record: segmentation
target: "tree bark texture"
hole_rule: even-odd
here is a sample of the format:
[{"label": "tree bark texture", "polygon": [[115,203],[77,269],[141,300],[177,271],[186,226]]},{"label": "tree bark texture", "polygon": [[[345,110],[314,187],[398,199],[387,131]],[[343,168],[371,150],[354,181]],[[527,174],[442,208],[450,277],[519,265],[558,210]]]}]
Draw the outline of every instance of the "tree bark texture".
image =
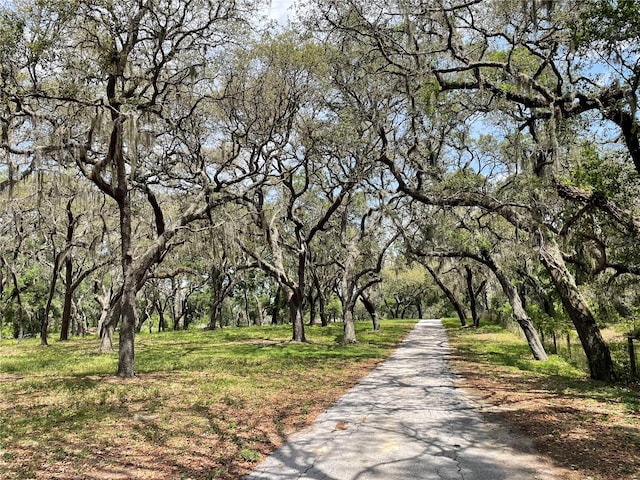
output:
[{"label": "tree bark texture", "polygon": [[532,321],[523,306],[522,301],[516,287],[502,270],[495,262],[487,250],[483,252],[484,263],[493,271],[501,286],[512,308],[514,316],[525,336],[529,347],[535,360],[542,361],[549,360],[546,352]]},{"label": "tree bark texture", "polygon": [[[123,278],[122,295],[120,301],[120,321],[118,376],[128,378],[135,376],[134,365],[135,328],[137,323],[136,312],[136,299],[137,287],[133,269],[132,240],[132,216],[129,192],[123,191],[119,198],[120,227],[121,237],[122,267]],[[126,189],[126,179],[123,184]],[[120,174],[125,175],[125,171]]]},{"label": "tree bark texture", "polygon": [[552,238],[546,238],[540,241],[539,253],[541,262],[551,277],[565,309],[576,329],[588,361],[591,378],[604,381],[611,381],[615,379],[614,365],[608,347],[603,339],[596,321],[587,304],[580,293],[573,277],[567,268],[557,242]]},{"label": "tree bark texture", "polygon": [[289,307],[290,319],[292,326],[292,340],[296,342],[306,342],[303,313],[303,296],[297,292],[285,286],[285,298]]},{"label": "tree bark texture", "polygon": [[355,325],[353,311],[354,305],[345,305],[346,310],[343,313],[343,331],[344,331],[342,343],[347,344],[353,344],[357,343],[356,335],[355,330]]}]

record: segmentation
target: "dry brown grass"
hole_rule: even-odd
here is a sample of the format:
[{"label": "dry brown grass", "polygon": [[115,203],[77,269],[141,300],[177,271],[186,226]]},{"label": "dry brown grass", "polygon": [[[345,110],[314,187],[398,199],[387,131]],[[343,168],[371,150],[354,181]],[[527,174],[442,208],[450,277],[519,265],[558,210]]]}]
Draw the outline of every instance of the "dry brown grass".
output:
[{"label": "dry brown grass", "polygon": [[[383,332],[370,332],[369,325],[359,325],[360,345],[343,346],[336,342],[341,326],[311,332],[312,345],[291,344],[286,339],[291,335],[287,328],[245,329],[200,334],[181,332],[140,339],[139,366],[148,369],[133,379],[123,380],[105,373],[114,369],[113,359],[78,352],[84,344],[56,344],[48,349],[28,345],[3,347],[0,365],[0,479],[113,480],[169,479],[182,480],[237,479],[249,472],[262,457],[276,449],[290,433],[306,426],[385,357],[412,326],[411,322],[388,324]],[[77,366],[86,360],[88,367]]]},{"label": "dry brown grass", "polygon": [[[640,401],[638,388],[612,386],[594,382],[583,376],[576,378],[568,374],[546,374],[494,363],[470,351],[467,335],[483,335],[486,343],[488,335],[470,331],[452,335],[451,342],[455,352],[452,361],[453,369],[460,377],[459,384],[471,394],[488,420],[506,423],[533,439],[537,451],[558,468],[559,476],[568,480],[640,480]],[[491,341],[500,342],[499,334]]]}]

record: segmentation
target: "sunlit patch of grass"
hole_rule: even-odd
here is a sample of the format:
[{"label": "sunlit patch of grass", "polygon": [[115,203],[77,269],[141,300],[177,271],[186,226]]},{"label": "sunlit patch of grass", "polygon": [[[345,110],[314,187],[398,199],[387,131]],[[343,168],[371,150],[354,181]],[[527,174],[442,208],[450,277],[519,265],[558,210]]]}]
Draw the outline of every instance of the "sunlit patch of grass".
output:
[{"label": "sunlit patch of grass", "polygon": [[238,478],[241,465],[249,465],[280,442],[283,435],[304,425],[376,361],[385,357],[416,322],[410,321],[386,321],[379,332],[372,331],[370,323],[357,323],[358,345],[341,345],[342,324],[307,327],[308,344],[290,342],[291,326],[237,328],[212,331],[186,331],[143,334],[136,338],[136,378],[125,380],[115,377],[117,353],[99,354],[97,337],[57,342],[43,348],[33,339],[21,343],[0,341],[0,449],[5,463],[0,462],[0,478],[48,477],[41,469],[70,468],[80,476],[92,478],[89,468],[108,468],[110,463],[124,469],[117,453],[124,448],[147,460],[138,460],[140,472],[156,471],[156,478]]}]

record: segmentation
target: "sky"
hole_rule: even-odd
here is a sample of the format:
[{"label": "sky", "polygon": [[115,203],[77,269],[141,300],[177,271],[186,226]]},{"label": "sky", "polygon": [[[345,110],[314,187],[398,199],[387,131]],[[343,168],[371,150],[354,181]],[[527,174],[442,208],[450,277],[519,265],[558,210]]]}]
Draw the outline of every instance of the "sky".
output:
[{"label": "sky", "polygon": [[290,9],[293,3],[293,0],[271,0],[271,5],[269,14],[270,18],[276,19],[279,23],[284,24],[286,23],[287,19],[292,13]]}]

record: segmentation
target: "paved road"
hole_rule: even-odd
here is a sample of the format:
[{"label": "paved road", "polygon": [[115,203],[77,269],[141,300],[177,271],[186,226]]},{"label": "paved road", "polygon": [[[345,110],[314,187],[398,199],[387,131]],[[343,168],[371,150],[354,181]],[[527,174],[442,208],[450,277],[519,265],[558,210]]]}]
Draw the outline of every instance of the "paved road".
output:
[{"label": "paved road", "polygon": [[526,452],[526,443],[501,427],[485,423],[462,391],[454,387],[454,378],[446,364],[449,348],[444,330],[439,320],[421,320],[396,352],[344,396],[332,407],[319,416],[311,427],[290,437],[286,444],[260,464],[245,480],[303,480],[410,480],[526,480],[555,478],[535,455]]}]

